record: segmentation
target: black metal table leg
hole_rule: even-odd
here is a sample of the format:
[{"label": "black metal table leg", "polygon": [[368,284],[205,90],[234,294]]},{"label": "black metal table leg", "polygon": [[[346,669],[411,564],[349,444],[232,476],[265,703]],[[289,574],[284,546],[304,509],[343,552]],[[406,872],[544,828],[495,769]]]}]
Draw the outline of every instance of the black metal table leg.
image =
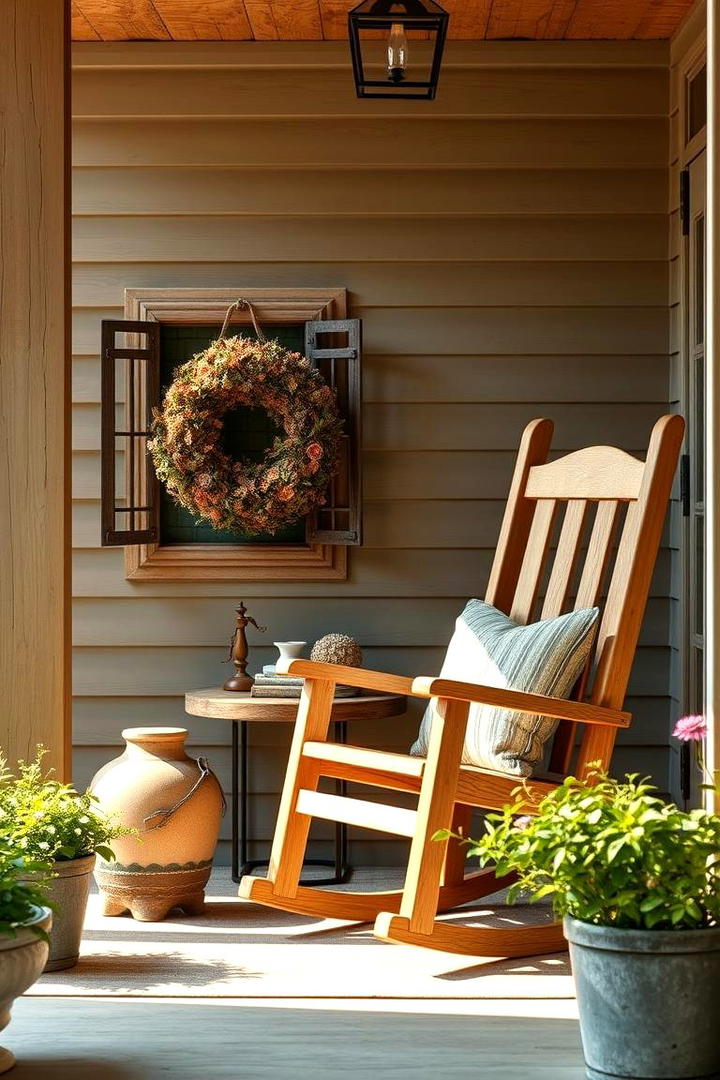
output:
[{"label": "black metal table leg", "polygon": [[[232,725],[231,833],[231,875],[233,882],[238,883],[243,876],[260,867],[267,866],[267,860],[249,860],[248,854],[249,784],[247,722],[234,721]],[[302,885],[339,885],[348,881],[352,873],[352,868],[348,863],[347,825],[336,822],[335,835],[335,856],[333,860],[317,859],[306,860],[304,865],[310,867],[332,867],[335,875],[329,878],[301,880]],[[337,742],[346,742],[347,721],[334,721],[334,736]],[[346,794],[347,786],[346,781],[336,780],[336,790],[337,794]]]},{"label": "black metal table leg", "polygon": [[231,870],[233,881],[239,882],[244,875],[249,874],[258,867],[267,865],[267,860],[248,860],[249,785],[248,748],[247,723],[242,721],[233,722],[233,781],[232,798],[233,804],[232,827],[233,864]]},{"label": "black metal table leg", "polygon": [[231,876],[234,882],[239,883],[243,875],[248,874],[259,865],[264,865],[263,861],[251,861],[247,859],[248,839],[247,835],[248,819],[248,774],[247,729],[246,722],[233,722],[232,741],[231,830],[232,861]]},{"label": "black metal table leg", "polygon": [[[342,884],[350,879],[352,872],[352,868],[348,863],[348,829],[346,824],[341,822],[335,822],[335,883]],[[334,733],[335,741],[342,744],[347,743],[347,721],[334,721]],[[347,781],[338,778],[335,783],[336,795],[347,796]]]},{"label": "black metal table leg", "polygon": [[239,802],[238,779],[239,747],[239,723],[233,721],[232,726],[231,805],[231,877],[233,882],[239,883],[240,879],[239,866],[238,837],[239,827]]}]

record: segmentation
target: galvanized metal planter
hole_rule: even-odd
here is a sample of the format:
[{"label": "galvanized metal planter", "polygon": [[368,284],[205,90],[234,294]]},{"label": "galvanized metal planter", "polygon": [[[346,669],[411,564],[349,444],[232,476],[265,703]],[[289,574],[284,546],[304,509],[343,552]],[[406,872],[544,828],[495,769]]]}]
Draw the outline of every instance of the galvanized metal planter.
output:
[{"label": "galvanized metal planter", "polygon": [[564,922],[575,982],[587,1076],[592,1080],[718,1080],[720,1076],[720,1041],[718,1037],[718,1004],[720,1000],[720,928],[697,930],[659,931],[632,930],[597,926],[567,917]]}]

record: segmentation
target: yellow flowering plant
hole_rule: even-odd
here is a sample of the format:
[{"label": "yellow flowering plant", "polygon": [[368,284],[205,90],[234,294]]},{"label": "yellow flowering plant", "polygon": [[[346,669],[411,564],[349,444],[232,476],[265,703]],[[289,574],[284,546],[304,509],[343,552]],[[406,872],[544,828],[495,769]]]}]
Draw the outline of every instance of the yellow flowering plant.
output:
[{"label": "yellow flowering plant", "polygon": [[107,860],[114,860],[114,853],[109,845],[114,838],[132,831],[105,817],[99,809],[94,795],[90,792],[79,793],[70,785],[61,783],[52,777],[52,771],[43,772],[42,760],[46,752],[39,746],[33,762],[19,761],[16,775],[9,769],[6,757],[0,752],[0,835],[7,846],[19,856],[29,860],[53,861],[70,860],[97,853]]}]

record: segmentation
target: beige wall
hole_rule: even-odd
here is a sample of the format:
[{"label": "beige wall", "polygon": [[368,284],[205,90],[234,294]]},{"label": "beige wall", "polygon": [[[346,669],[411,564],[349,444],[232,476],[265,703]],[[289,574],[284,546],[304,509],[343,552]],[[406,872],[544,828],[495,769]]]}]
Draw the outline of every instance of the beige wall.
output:
[{"label": "beige wall", "polygon": [[[220,681],[234,600],[244,596],[272,638],[309,638],[337,629],[358,635],[369,665],[402,673],[434,673],[465,598],[482,594],[520,430],[528,418],[554,416],[560,450],[602,440],[640,451],[668,400],[668,266],[667,262],[668,50],[666,43],[513,44],[492,42],[451,48],[436,103],[357,102],[341,45],[86,45],[75,52],[74,449],[75,763],[80,782],[113,753],[123,725],[182,721],[183,689]],[[124,287],[157,286],[347,286],[352,314],[363,318],[365,338],[365,546],[352,552],[349,582],[324,585],[142,584],[125,581],[121,551],[99,549],[99,319],[122,316]],[[632,731],[621,733],[618,767],[649,770],[667,787],[669,692],[669,557],[663,552],[631,687]],[[269,839],[288,732],[254,730],[255,833]],[[190,721],[194,745],[205,748],[227,785],[229,778],[228,732],[221,722]],[[417,723],[415,717],[355,731],[354,738],[405,749]],[[399,851],[392,840],[376,839],[356,857],[393,860]],[[270,660],[273,649],[255,648],[254,664]]]}]

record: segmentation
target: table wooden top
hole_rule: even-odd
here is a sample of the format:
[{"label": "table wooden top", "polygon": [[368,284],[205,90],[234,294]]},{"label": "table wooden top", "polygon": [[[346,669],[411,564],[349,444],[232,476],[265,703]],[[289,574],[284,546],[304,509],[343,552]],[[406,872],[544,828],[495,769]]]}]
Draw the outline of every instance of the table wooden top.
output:
[{"label": "table wooden top", "polygon": [[[256,722],[294,722],[299,702],[297,698],[252,698],[249,692],[224,691],[221,686],[216,686],[188,691],[185,696],[185,711],[190,715],[209,718]],[[349,697],[337,698],[333,703],[332,720],[374,720],[403,714],[406,710],[406,698],[401,695],[385,695],[370,693]]]}]

